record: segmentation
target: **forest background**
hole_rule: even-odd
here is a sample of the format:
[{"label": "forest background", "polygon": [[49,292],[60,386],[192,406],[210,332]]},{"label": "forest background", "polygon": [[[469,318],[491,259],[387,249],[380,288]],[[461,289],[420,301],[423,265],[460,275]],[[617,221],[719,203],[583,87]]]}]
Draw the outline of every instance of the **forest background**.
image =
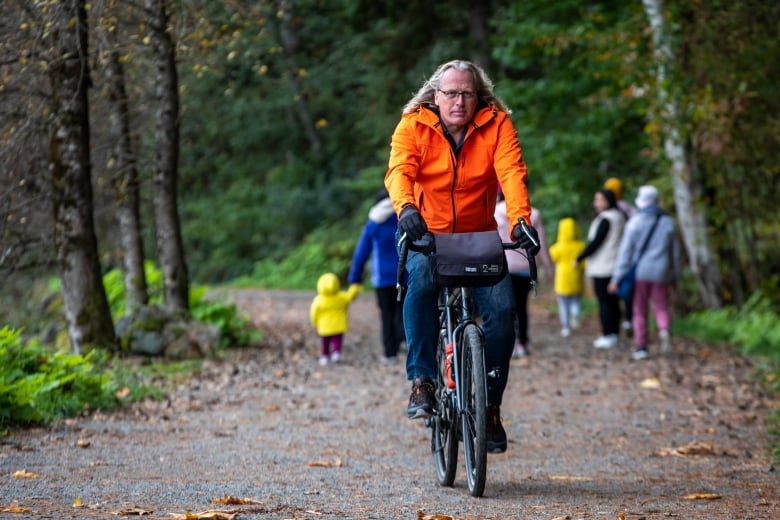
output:
[{"label": "forest background", "polygon": [[[780,5],[777,1],[504,1],[225,0],[221,1],[4,1],[0,22],[0,222],[1,322],[41,340],[57,319],[72,344],[118,348],[104,275],[122,271],[126,313],[155,299],[144,264],[160,265],[161,301],[190,312],[190,286],[244,285],[312,289],[322,271],[345,274],[368,209],[384,178],[391,135],[403,105],[441,62],[461,57],[482,64],[512,112],[528,166],[532,203],[542,211],[550,238],[555,238],[559,218],[574,215],[584,229],[592,218],[591,196],[609,176],[622,178],[630,202],[641,184],[653,183],[661,190],[663,207],[677,218],[687,265],[675,305],[684,313],[709,309],[711,321],[760,318],[746,327],[756,351],[778,355],[779,173],[780,125],[778,60]],[[720,326],[719,339],[733,338],[734,327]],[[59,315],[43,312],[60,295]]]}]

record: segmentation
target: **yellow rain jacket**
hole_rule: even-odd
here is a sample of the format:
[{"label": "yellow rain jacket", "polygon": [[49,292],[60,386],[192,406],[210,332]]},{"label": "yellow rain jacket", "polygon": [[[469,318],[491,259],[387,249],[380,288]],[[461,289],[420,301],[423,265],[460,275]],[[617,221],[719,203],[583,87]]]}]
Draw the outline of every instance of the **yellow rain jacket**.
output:
[{"label": "yellow rain jacket", "polygon": [[344,291],[340,290],[340,283],[338,277],[331,273],[324,273],[317,281],[317,296],[313,299],[310,309],[310,320],[320,336],[329,336],[346,332],[348,328],[348,307],[361,290],[361,286],[357,284],[350,285],[348,290]]},{"label": "yellow rain jacket", "polygon": [[579,233],[576,221],[572,218],[564,218],[559,221],[557,241],[551,245],[549,251],[551,259],[555,265],[555,271],[554,290],[557,295],[568,296],[583,295],[585,287],[584,274],[585,262],[581,262],[575,267],[574,263],[579,254],[585,249],[586,243],[578,239]]}]

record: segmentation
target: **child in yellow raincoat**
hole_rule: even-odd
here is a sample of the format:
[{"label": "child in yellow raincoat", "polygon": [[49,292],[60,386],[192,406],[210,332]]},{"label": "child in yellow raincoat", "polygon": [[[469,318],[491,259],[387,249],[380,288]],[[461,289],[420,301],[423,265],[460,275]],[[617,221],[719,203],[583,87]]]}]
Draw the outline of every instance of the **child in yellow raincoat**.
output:
[{"label": "child in yellow raincoat", "polygon": [[311,322],[320,337],[321,343],[321,356],[319,361],[320,365],[326,365],[329,361],[336,362],[340,360],[343,341],[343,334],[348,330],[348,307],[361,290],[361,285],[352,283],[347,291],[342,291],[338,277],[332,273],[325,273],[317,280],[317,296],[313,299],[310,310],[310,316]]},{"label": "child in yellow raincoat", "polygon": [[555,266],[554,290],[558,300],[558,306],[561,325],[561,336],[568,337],[573,329],[578,328],[581,305],[581,301],[585,287],[584,274],[585,262],[576,263],[576,259],[585,248],[586,244],[578,238],[579,232],[576,221],[572,218],[564,218],[559,221],[557,240],[549,249],[550,257]]}]

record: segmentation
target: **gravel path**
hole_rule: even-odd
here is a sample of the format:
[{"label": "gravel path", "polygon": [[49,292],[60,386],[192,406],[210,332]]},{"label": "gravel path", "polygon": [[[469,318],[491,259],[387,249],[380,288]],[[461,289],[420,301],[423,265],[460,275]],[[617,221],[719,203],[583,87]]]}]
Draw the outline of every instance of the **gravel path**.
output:
[{"label": "gravel path", "polygon": [[[751,362],[722,348],[677,340],[674,356],[632,363],[627,347],[600,352],[589,346],[595,334],[595,317],[570,338],[560,339],[556,318],[548,310],[550,296],[543,294],[531,304],[533,347],[531,357],[514,361],[502,412],[510,440],[508,452],[489,456],[485,497],[470,498],[461,461],[453,489],[436,485],[428,431],[420,421],[408,421],[404,414],[409,388],[402,365],[379,365],[378,317],[372,293],[361,294],[352,307],[342,364],[317,366],[317,340],[308,323],[308,307],[314,293],[242,290],[231,293],[239,306],[266,331],[266,348],[232,352],[221,362],[206,362],[200,375],[160,402],[143,402],[118,414],[89,416],[18,432],[0,441],[0,510],[17,505],[28,513],[0,513],[0,518],[116,518],[117,513],[147,513],[147,518],[175,518],[175,514],[216,510],[239,512],[238,519],[423,519],[427,520],[526,519],[780,519],[780,488],[768,449],[766,417],[774,404],[751,379]],[[222,505],[211,501],[227,497],[252,499],[253,505]]]}]

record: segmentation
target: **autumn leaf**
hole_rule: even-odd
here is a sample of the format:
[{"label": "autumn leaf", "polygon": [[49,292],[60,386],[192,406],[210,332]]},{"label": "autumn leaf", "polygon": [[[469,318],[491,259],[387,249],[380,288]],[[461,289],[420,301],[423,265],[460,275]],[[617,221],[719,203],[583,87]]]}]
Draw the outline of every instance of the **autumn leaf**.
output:
[{"label": "autumn leaf", "polygon": [[344,466],[340,457],[332,461],[328,461],[324,460],[314,461],[307,463],[308,466],[313,467],[340,467]]},{"label": "autumn leaf", "polygon": [[418,511],[418,520],[457,520],[456,518],[448,515],[435,513],[431,514],[427,514],[420,511]]},{"label": "autumn leaf", "polygon": [[685,455],[710,455],[714,453],[713,447],[712,443],[703,442],[699,441],[694,441],[686,445],[678,447],[677,450],[680,454]]},{"label": "autumn leaf", "polygon": [[712,493],[695,493],[689,494],[682,497],[687,500],[714,500],[722,498],[721,495],[716,494]]},{"label": "autumn leaf", "polygon": [[169,514],[176,520],[231,520],[237,517],[240,512],[233,510],[227,510],[223,511],[215,510],[210,510],[197,513],[188,512],[184,514],[174,513]]},{"label": "autumn leaf", "polygon": [[658,389],[661,385],[659,379],[654,377],[644,379],[640,383],[640,387],[646,389]]},{"label": "autumn leaf", "polygon": [[39,478],[39,476],[37,473],[26,471],[28,470],[19,470],[13,473],[13,478],[28,478],[32,479]]},{"label": "autumn leaf", "polygon": [[88,448],[91,444],[90,440],[84,439],[78,439],[76,445],[77,447],[82,448]]},{"label": "autumn leaf", "polygon": [[262,504],[263,502],[255,500],[248,498],[239,498],[227,495],[225,497],[218,499],[212,499],[211,503],[223,505],[243,505],[258,504]]},{"label": "autumn leaf", "polygon": [[660,448],[654,451],[652,455],[659,456],[680,456],[703,455],[713,455],[714,453],[713,444],[699,441],[694,441],[686,445],[673,448]]},{"label": "autumn leaf", "polygon": [[76,497],[73,502],[72,507],[76,508],[81,507],[82,507],[82,501],[81,497]]},{"label": "autumn leaf", "polygon": [[1,508],[0,509],[0,513],[29,513],[30,511],[29,509],[13,504],[15,505],[11,505]]}]

